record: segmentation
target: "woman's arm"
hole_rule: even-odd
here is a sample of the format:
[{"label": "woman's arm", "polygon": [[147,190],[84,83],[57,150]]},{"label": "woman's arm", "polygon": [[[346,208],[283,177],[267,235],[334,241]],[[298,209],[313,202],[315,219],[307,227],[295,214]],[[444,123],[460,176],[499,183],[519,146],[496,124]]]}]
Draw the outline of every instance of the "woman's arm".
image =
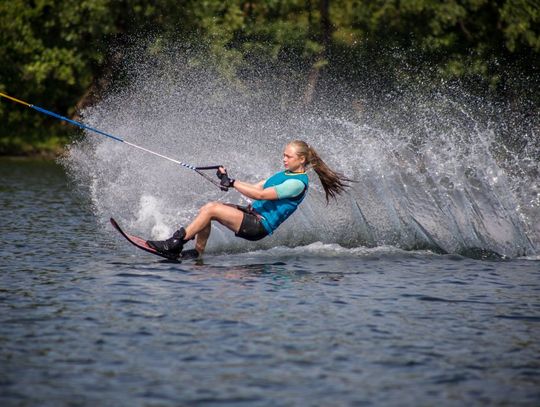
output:
[{"label": "woman's arm", "polygon": [[277,193],[274,187],[263,188],[264,181],[255,184],[251,184],[237,180],[234,180],[234,188],[239,192],[249,198],[257,200],[274,200],[278,199]]},{"label": "woman's arm", "polygon": [[[232,180],[232,186],[226,185],[234,188],[239,192],[249,198],[257,200],[274,200],[278,199],[278,194],[274,187],[266,188],[265,190],[264,186],[265,180],[260,181],[256,184],[252,184],[245,182],[237,180]],[[222,173],[227,178],[230,183],[231,179],[228,177],[226,169],[222,167],[217,171]]]},{"label": "woman's arm", "polygon": [[240,185],[239,193],[240,192],[249,197],[254,199],[273,200],[291,198],[299,196],[307,189],[304,183],[297,179],[289,179],[279,184],[267,188],[263,188],[263,183],[254,184],[254,185],[245,183],[237,184],[235,181],[234,186]]}]

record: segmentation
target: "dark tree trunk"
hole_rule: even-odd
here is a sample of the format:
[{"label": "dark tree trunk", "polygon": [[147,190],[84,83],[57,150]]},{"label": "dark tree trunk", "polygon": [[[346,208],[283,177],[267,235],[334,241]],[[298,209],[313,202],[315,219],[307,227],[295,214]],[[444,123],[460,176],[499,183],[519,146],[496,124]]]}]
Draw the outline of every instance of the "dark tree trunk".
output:
[{"label": "dark tree trunk", "polygon": [[[307,105],[311,104],[316,92],[316,88],[320,78],[321,69],[326,59],[331,37],[331,26],[329,12],[329,4],[330,0],[320,0],[319,4],[320,16],[320,35],[319,40],[322,46],[321,52],[316,56],[309,73],[303,100],[304,104]],[[308,2],[309,8],[311,12],[311,3],[312,2]],[[311,13],[310,14],[310,21],[311,19]]]}]

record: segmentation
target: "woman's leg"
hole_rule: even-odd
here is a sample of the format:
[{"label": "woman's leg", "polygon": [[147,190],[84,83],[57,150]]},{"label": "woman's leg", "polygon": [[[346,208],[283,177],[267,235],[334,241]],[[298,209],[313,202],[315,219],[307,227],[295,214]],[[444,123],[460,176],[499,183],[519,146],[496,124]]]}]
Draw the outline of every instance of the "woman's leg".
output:
[{"label": "woman's leg", "polygon": [[236,208],[219,202],[210,202],[202,207],[196,217],[189,226],[185,227],[186,233],[185,240],[189,240],[196,236],[196,249],[201,255],[204,251],[211,231],[211,223],[213,220],[217,221],[236,233],[239,231],[244,215],[245,213]]}]

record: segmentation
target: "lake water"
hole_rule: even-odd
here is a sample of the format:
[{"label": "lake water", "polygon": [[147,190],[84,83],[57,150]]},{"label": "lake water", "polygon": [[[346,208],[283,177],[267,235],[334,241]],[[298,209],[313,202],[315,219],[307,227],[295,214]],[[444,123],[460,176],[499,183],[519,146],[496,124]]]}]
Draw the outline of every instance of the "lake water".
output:
[{"label": "lake water", "polygon": [[0,405],[5,406],[172,406],[189,405],[212,406],[332,406],[336,405],[389,406],[540,405],[540,262],[537,256],[501,261],[476,260],[456,255],[440,255],[425,251],[405,251],[389,246],[346,248],[329,243],[313,243],[298,247],[278,247],[228,254],[223,250],[212,251],[200,262],[168,263],[132,247],[101,219],[97,219],[90,200],[75,190],[61,167],[48,161],[0,160]]}]

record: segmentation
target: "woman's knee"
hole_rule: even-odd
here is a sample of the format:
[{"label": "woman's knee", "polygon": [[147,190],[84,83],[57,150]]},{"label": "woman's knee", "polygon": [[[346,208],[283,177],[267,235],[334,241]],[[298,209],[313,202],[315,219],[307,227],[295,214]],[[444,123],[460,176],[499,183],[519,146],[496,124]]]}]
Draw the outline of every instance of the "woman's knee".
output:
[{"label": "woman's knee", "polygon": [[215,202],[209,202],[202,206],[199,211],[200,213],[204,213],[212,217],[218,212],[220,207],[224,206],[224,204],[217,202],[213,201]]}]

